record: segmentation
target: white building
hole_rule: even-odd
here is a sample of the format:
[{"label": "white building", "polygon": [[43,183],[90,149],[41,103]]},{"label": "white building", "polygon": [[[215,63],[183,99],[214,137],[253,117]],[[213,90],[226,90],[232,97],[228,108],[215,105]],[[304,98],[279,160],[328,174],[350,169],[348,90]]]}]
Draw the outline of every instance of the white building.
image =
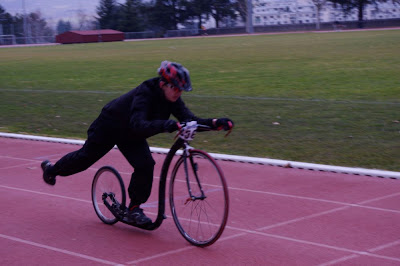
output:
[{"label": "white building", "polygon": [[[317,8],[311,0],[253,0],[253,26],[272,25],[297,24],[317,23]],[[372,5],[367,6],[364,12],[364,20],[400,18],[400,5],[391,3],[380,3],[378,6]],[[339,7],[335,8],[329,1],[323,7],[320,14],[320,22],[347,21],[358,21],[358,10],[354,9],[352,13],[346,15]]]}]

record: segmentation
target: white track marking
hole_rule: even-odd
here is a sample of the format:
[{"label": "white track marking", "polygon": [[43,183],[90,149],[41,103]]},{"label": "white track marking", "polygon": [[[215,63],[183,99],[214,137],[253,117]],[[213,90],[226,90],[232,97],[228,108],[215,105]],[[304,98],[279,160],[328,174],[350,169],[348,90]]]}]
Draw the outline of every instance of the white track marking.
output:
[{"label": "white track marking", "polygon": [[81,258],[104,264],[111,265],[123,265],[121,264],[101,259],[74,252],[63,249],[58,248],[47,245],[41,244],[34,242],[15,237],[2,234],[0,234],[0,238],[6,239],[17,242],[29,245],[54,251],[58,252],[72,256]]},{"label": "white track marking", "polygon": [[[356,258],[360,257],[362,255],[366,255],[364,254],[352,254],[354,255],[346,256],[333,260],[327,262],[319,265],[317,266],[327,266],[337,264],[337,263],[347,261]],[[400,245],[400,240],[398,240],[396,241],[382,245],[379,246],[374,248],[368,249],[368,252],[374,252],[382,250],[393,246]],[[385,259],[390,258],[391,261],[393,259],[390,257],[378,255],[374,256],[376,257]],[[396,259],[399,261],[400,261],[398,258]]]},{"label": "white track marking", "polygon": [[[382,177],[387,178],[400,179],[400,172],[382,170],[358,168],[352,167],[346,167],[326,165],[291,161],[263,158],[230,155],[211,153],[210,154],[215,160],[222,160],[246,163],[277,166],[285,167],[289,165],[293,168],[319,171],[340,173],[361,175]],[[37,136],[20,134],[8,133],[0,132],[0,137],[20,139],[41,141],[68,144],[82,145],[85,141],[79,140],[58,138]],[[150,147],[151,152],[163,154],[167,153],[169,149]]]},{"label": "white track marking", "polygon": [[194,246],[188,246],[186,247],[169,251],[156,254],[157,255],[154,255],[139,259],[127,262],[124,264],[131,265],[129,264],[134,264],[142,262],[147,261],[161,257],[167,256],[173,254],[174,254],[186,251],[191,249],[198,248]]},{"label": "white track marking", "polygon": [[16,190],[19,191],[32,193],[41,195],[55,197],[59,198],[72,200],[80,202],[91,203],[92,203],[92,201],[75,198],[71,197],[58,195],[49,193],[42,192],[31,190],[19,188],[2,185],[0,185],[0,188],[4,188],[12,190]]},{"label": "white track marking", "polygon": [[[258,231],[259,230],[265,230],[265,228],[270,228],[280,226],[288,223],[307,219],[321,215],[325,214],[330,213],[344,209],[350,208],[352,206],[342,206],[344,207],[337,208],[307,216],[301,217],[285,222],[272,225],[254,230],[250,230],[231,226],[226,226],[226,228],[241,232],[243,232],[234,236],[227,237],[228,239],[232,239],[238,237],[243,236],[245,233],[265,236],[289,241],[321,247],[331,249],[353,253],[351,258],[355,255],[362,255],[380,258],[400,262],[400,258],[396,258],[374,254],[368,252],[353,250],[345,248],[323,244],[319,243],[292,238],[273,234],[270,234]],[[83,200],[75,198],[56,195],[53,194],[40,192],[24,189],[10,187],[8,186],[0,185],[3,188],[16,190],[38,194],[47,196],[51,196],[79,201],[89,203],[92,201]],[[177,253],[193,247],[188,247],[186,248],[180,249],[162,253],[142,259],[129,262],[129,264],[133,264],[172,254]],[[380,250],[397,244],[397,240],[396,242],[385,245],[380,246],[374,249],[372,249],[369,251]],[[399,192],[394,194],[372,199],[363,202],[370,202],[400,194]],[[346,259],[350,259],[350,256],[346,256]]]},{"label": "white track marking", "polygon": [[399,240],[391,242],[392,243],[389,243],[382,245],[379,246],[368,250],[368,251],[373,252],[379,251],[387,248],[395,246],[400,245],[400,238]]},{"label": "white track marking", "polygon": [[[129,265],[138,263],[142,262],[147,261],[158,258],[182,252],[192,249],[195,249],[199,247],[193,246],[189,246],[187,247],[186,247],[169,251],[157,254],[157,255],[150,256],[143,258],[127,262],[125,264]],[[233,236],[221,237],[219,240],[218,238],[218,243],[228,240],[232,239],[246,235],[246,233],[238,233],[240,234],[231,235]]]}]

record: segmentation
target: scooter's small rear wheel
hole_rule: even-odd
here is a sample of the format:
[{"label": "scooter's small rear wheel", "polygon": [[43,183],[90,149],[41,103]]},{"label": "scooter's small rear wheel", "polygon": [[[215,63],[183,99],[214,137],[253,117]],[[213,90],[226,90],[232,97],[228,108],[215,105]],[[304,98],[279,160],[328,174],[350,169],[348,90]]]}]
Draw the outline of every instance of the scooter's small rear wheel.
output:
[{"label": "scooter's small rear wheel", "polygon": [[120,206],[124,207],[126,202],[126,196],[124,184],[122,179],[118,171],[113,168],[109,166],[104,166],[97,171],[94,177],[92,184],[92,202],[96,213],[99,218],[105,223],[110,225],[114,224],[119,221],[108,208],[103,201],[106,201],[111,206],[117,202]]}]

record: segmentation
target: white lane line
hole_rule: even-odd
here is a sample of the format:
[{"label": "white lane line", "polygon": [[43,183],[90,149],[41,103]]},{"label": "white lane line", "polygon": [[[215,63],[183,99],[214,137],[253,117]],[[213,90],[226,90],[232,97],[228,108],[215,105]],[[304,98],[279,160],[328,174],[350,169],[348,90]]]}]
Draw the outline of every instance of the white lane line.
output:
[{"label": "white lane line", "polygon": [[2,185],[0,185],[1,188],[3,188],[20,191],[32,193],[42,195],[54,197],[65,199],[73,200],[76,201],[88,203],[92,203],[92,201],[75,198],[71,197],[58,195],[49,193],[42,192],[31,190],[19,188]]},{"label": "white lane line", "polygon": [[[264,191],[232,187],[228,187],[229,190],[242,191],[246,192],[263,194],[282,197],[292,198],[306,200],[321,202],[336,204],[346,206],[363,208],[387,212],[400,213],[400,211],[369,206],[361,205],[368,203],[379,200],[395,196],[400,195],[400,193],[390,195],[386,195],[379,198],[365,201],[355,204],[337,201],[321,199],[309,197],[279,193]],[[0,168],[0,170],[5,169],[15,168],[23,166],[32,165],[30,164],[17,165],[4,168]],[[5,156],[0,156],[1,157],[5,157],[15,159],[26,160],[34,162],[38,161],[27,159],[23,159]],[[121,175],[131,175],[131,173],[124,172],[120,172]],[[91,167],[87,170],[97,171],[99,169]],[[207,186],[216,187],[221,187],[219,186],[210,184],[206,184]],[[159,179],[159,176],[154,176],[154,179]],[[152,204],[148,203],[149,207]]]},{"label": "white lane line", "polygon": [[332,209],[325,211],[301,217],[296,218],[291,220],[289,220],[260,228],[255,229],[258,231],[266,230],[294,223],[321,216],[332,213],[336,212],[350,208],[350,206],[345,206],[333,209]]},{"label": "white lane line", "polygon": [[169,255],[178,253],[186,251],[191,249],[198,248],[194,246],[188,246],[183,248],[182,248],[165,252],[160,253],[152,256],[150,256],[143,258],[127,262],[125,264],[129,265],[151,260],[161,257],[167,256]]},{"label": "white lane line", "polygon": [[301,217],[275,224],[260,228],[256,229],[257,230],[265,230],[297,222],[312,218],[318,217],[323,215],[328,214],[347,209],[351,207],[353,207],[369,209],[388,212],[396,213],[400,213],[400,211],[388,209],[379,208],[361,205],[362,204],[368,203],[392,197],[399,196],[400,192],[399,193],[395,193],[372,199],[360,202],[356,204],[342,204],[346,206],[344,206],[313,214]]},{"label": "white lane line", "polygon": [[324,248],[353,253],[356,255],[362,255],[379,258],[385,259],[393,261],[400,262],[400,258],[398,258],[386,256],[379,255],[364,251],[359,251],[346,248],[339,247],[330,245],[313,242],[305,240],[298,239],[274,234],[271,234],[249,230],[248,229],[249,233],[275,238],[303,244],[311,245]]},{"label": "white lane line", "polygon": [[[359,251],[328,245],[314,242],[297,239],[278,235],[265,233],[258,231],[239,228],[230,226],[225,227],[234,230],[244,232],[235,236],[227,237],[230,239],[236,237],[242,236],[244,233],[260,235],[269,237],[276,238],[299,243],[312,245],[331,249],[353,253],[357,255],[363,255],[386,259],[400,262],[400,258],[395,258],[373,254],[368,252]],[[270,226],[257,229],[258,230],[275,227],[279,225],[283,225],[295,220],[302,220],[313,217],[325,214],[334,212],[342,209],[346,209],[351,206],[344,206],[339,208],[338,208],[319,213],[314,214],[309,216],[302,217],[289,221]],[[44,195],[70,199],[84,202],[91,203],[91,201],[89,201],[68,197],[62,196],[46,193],[23,189],[15,188],[7,186],[0,185],[0,187],[34,193]],[[171,254],[177,253],[182,251],[180,248],[179,250],[175,250],[145,258],[142,260],[150,260],[154,258]],[[129,262],[129,264],[134,264],[140,262],[142,259]],[[400,193],[395,193],[381,198],[387,198],[387,197],[399,194]],[[375,201],[380,198],[375,198],[375,199],[368,200],[368,202]],[[386,245],[379,248],[382,249],[386,248]],[[398,244],[395,242],[393,245]],[[186,248],[192,248],[191,246]]]},{"label": "white lane line", "polygon": [[20,164],[11,166],[5,167],[0,168],[0,170],[3,170],[10,169],[23,167],[32,166],[33,164],[31,161],[30,163]]},{"label": "white lane line", "polygon": [[[127,262],[125,264],[129,265],[138,263],[151,260],[162,257],[186,251],[191,249],[195,249],[199,247],[193,246],[189,246],[187,247],[186,247],[178,249],[160,253],[155,255]],[[238,234],[237,234],[218,239],[218,243],[245,235],[247,234],[245,233],[240,233]]]},{"label": "white lane line", "polygon": [[[369,176],[383,177],[385,178],[400,179],[400,172],[390,171],[384,170],[368,169],[353,167],[347,167],[327,165],[281,160],[273,159],[231,155],[211,153],[210,154],[214,159],[246,163],[267,165],[280,166],[285,167],[289,165],[293,168],[302,169],[306,169],[318,171],[341,173],[350,174]],[[29,135],[10,133],[0,132],[0,137],[20,139],[53,142],[67,144],[71,144],[82,145],[85,141],[79,140],[59,138]],[[164,148],[150,147],[151,152],[165,154],[170,150]]]},{"label": "white lane line", "polygon": [[106,260],[101,259],[86,255],[66,250],[46,245],[45,245],[30,241],[19,238],[14,237],[2,234],[0,234],[0,237],[6,239],[17,242],[25,244],[42,248],[54,251],[73,256],[93,261],[109,265],[123,265],[118,263]]},{"label": "white lane line", "polygon": [[[0,158],[3,159],[3,158],[7,159],[16,160],[23,161],[27,161],[31,163],[35,163],[39,162],[37,160],[22,158],[10,156],[4,155],[0,155]],[[13,167],[18,167],[18,165],[12,165],[14,166],[10,166]]]},{"label": "white lane line", "polygon": [[396,258],[377,254],[369,253],[371,252],[375,252],[398,245],[400,245],[400,240],[397,240],[392,242],[378,246],[378,247],[373,248],[366,250],[369,252],[362,252],[355,254],[347,256],[344,256],[340,258],[323,263],[318,265],[319,266],[327,266],[336,264],[342,262],[357,258],[363,255],[384,259],[395,261],[400,261],[400,258]]},{"label": "white lane line", "polygon": [[384,249],[399,245],[400,245],[400,239],[396,241],[395,241],[382,245],[379,246],[368,250],[368,251],[373,252],[379,251]]},{"label": "white lane line", "polygon": [[58,153],[56,154],[52,154],[48,155],[40,156],[33,158],[36,160],[42,161],[43,160],[55,158],[60,158],[66,154],[67,153]]},{"label": "white lane line", "polygon": [[386,195],[379,197],[363,201],[357,204],[365,204],[381,200],[393,197],[398,196],[400,195],[400,192],[397,193]]},{"label": "white lane line", "polygon": [[4,158],[11,159],[20,160],[33,162],[37,162],[38,161],[33,159],[23,158],[16,157],[5,155],[0,155],[0,158]]},{"label": "white lane line", "polygon": [[[400,193],[389,195],[381,196],[383,197],[365,201],[355,204],[337,201],[315,198],[288,194],[263,191],[242,188],[232,187],[228,187],[229,190],[241,191],[246,192],[264,194],[283,197],[299,199],[306,200],[336,204],[346,206],[363,208],[381,211],[391,212],[396,213],[400,213],[400,211],[369,206],[363,205],[371,202],[386,198],[395,196],[400,195]],[[37,160],[27,159],[8,156],[4,156],[0,155],[0,157],[11,159],[22,160],[34,162],[37,162]],[[24,165],[17,165],[4,168],[0,168],[0,170],[5,169],[16,168],[22,166],[26,166]],[[124,172],[120,172],[121,175],[131,175],[131,173]],[[99,169],[91,167],[87,170],[97,171]],[[205,184],[213,187],[220,187],[220,186],[209,184]],[[154,176],[154,179],[159,179],[159,176]],[[30,165],[29,163],[25,165]]]},{"label": "white lane line", "polygon": [[400,213],[400,211],[375,207],[368,206],[362,205],[368,203],[379,200],[400,195],[400,192],[395,194],[387,195],[358,203],[354,204],[350,203],[335,201],[331,200],[327,200],[315,198],[302,196],[292,195],[288,194],[271,192],[246,189],[241,188],[229,187],[229,190],[233,190],[242,191],[253,193],[257,193],[283,197],[299,199],[306,200],[322,202],[336,204],[351,207],[356,207],[376,210],[385,211],[389,212]]},{"label": "white lane line", "polygon": [[354,254],[352,255],[346,256],[333,260],[330,261],[325,263],[320,264],[317,266],[328,266],[336,264],[340,262],[342,262],[350,260],[356,258],[360,257],[359,256],[358,254]]},{"label": "white lane line", "polygon": [[[347,205],[352,206],[354,205],[348,203],[336,201],[328,200],[321,199],[308,197],[292,195],[288,194],[270,192],[266,191],[262,191],[249,189],[240,188],[232,187],[228,187],[229,190],[233,190],[246,192],[264,194],[276,196],[287,197],[291,198],[308,200],[322,202],[337,204],[342,205]],[[0,154],[0,157],[6,157],[4,158],[14,159],[25,160],[33,162],[38,162],[35,160],[18,158],[14,157],[6,156],[1,156]],[[122,175],[131,175],[131,173],[123,172],[118,172]],[[216,187],[222,187],[218,185],[206,184],[207,186]],[[90,167],[89,169],[95,171],[99,170],[96,168]],[[16,168],[20,166],[18,165],[14,166],[8,168]],[[158,176],[154,176],[155,180],[160,178]],[[6,169],[4,168],[0,168],[0,170],[2,169]]]}]

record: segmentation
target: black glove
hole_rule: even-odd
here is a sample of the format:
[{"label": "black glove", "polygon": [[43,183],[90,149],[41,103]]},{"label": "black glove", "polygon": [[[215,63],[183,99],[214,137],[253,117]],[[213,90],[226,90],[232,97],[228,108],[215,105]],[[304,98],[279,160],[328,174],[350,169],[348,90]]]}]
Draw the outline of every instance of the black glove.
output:
[{"label": "black glove", "polygon": [[224,129],[225,131],[229,130],[233,128],[234,124],[232,120],[228,118],[220,118],[216,120],[215,123],[216,128],[220,129]]},{"label": "black glove", "polygon": [[179,123],[173,120],[167,120],[164,124],[164,130],[165,132],[169,132],[170,133],[175,131],[179,129],[180,128]]}]

